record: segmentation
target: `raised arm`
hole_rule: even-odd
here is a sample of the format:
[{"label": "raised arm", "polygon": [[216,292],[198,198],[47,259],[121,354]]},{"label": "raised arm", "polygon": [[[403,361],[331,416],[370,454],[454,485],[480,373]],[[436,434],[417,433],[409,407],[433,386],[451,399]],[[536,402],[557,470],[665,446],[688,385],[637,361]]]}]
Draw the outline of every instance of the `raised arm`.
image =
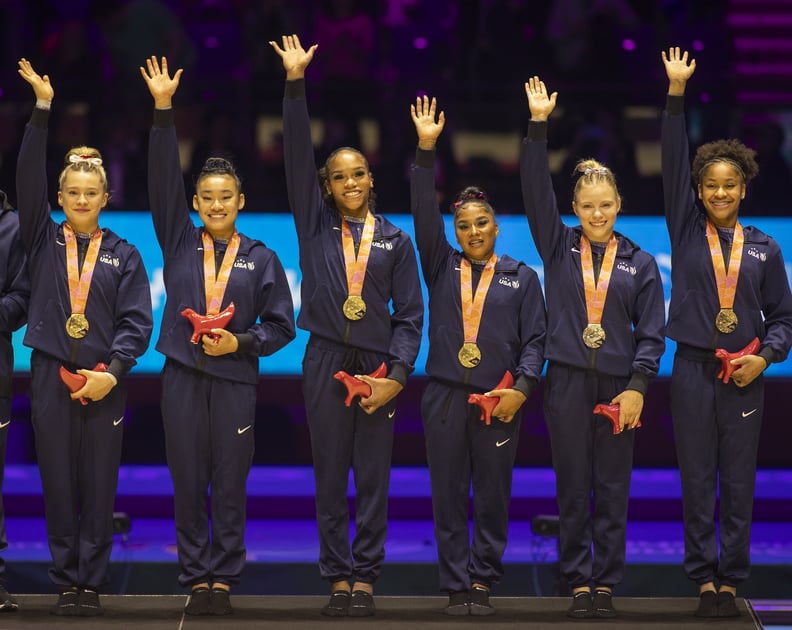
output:
[{"label": "raised arm", "polygon": [[40,76],[27,59],[23,58],[18,62],[18,73],[33,89],[37,101],[29,122],[26,126],[18,157],[16,181],[21,237],[26,252],[30,252],[37,237],[49,219],[49,208],[46,168],[46,148],[48,129],[49,110],[54,97],[54,89],[47,74]]},{"label": "raised arm", "polygon": [[282,40],[282,47],[272,40],[270,44],[277,54],[281,57],[286,75],[286,81],[283,106],[284,163],[289,204],[294,217],[298,237],[315,233],[321,224],[322,192],[318,182],[310,124],[305,93],[305,70],[312,60],[318,45],[311,46],[307,51],[303,48],[297,35],[283,35]]},{"label": "raised arm", "polygon": [[446,239],[443,219],[438,204],[435,183],[435,150],[437,139],[443,130],[445,122],[444,112],[436,113],[436,98],[416,97],[416,103],[411,106],[411,115],[418,137],[418,143],[415,166],[411,173],[411,209],[414,221],[416,242],[420,255],[422,269],[426,283],[430,284],[452,248]]},{"label": "raised arm", "polygon": [[661,55],[669,82],[668,95],[675,96],[683,96],[685,92],[686,84],[695,71],[696,65],[695,59],[688,60],[688,51],[681,53],[679,47],[673,47],[668,50],[668,56],[665,51],[661,51]]},{"label": "raised arm", "polygon": [[525,85],[526,94],[531,114],[527,136],[522,145],[520,173],[523,197],[525,208],[535,245],[543,261],[547,262],[561,242],[564,234],[564,226],[560,217],[549,168],[547,152],[547,119],[556,106],[557,92],[549,94],[545,85],[538,76],[533,76]]},{"label": "raised arm", "polygon": [[548,121],[550,114],[555,110],[558,92],[549,94],[544,83],[538,76],[533,76],[525,85],[526,94],[531,115],[531,121],[538,122]]},{"label": "raised arm", "polygon": [[177,90],[182,73],[181,68],[170,77],[166,58],[162,57],[160,62],[154,55],[146,60],[146,66],[139,69],[153,99],[155,108],[154,119],[149,138],[148,177],[149,198],[153,222],[159,243],[164,253],[172,249],[186,229],[193,227],[186,201],[185,191],[174,121],[172,99]]},{"label": "raised arm", "polygon": [[183,70],[179,69],[170,78],[166,57],[161,57],[161,66],[155,56],[151,56],[146,62],[146,68],[140,67],[139,69],[154,101],[154,105],[156,109],[170,109],[172,106],[172,100],[173,96],[177,90]]},{"label": "raised arm", "polygon": [[33,68],[31,63],[23,57],[18,63],[18,74],[31,85],[37,100],[36,105],[48,109],[54,97],[54,89],[51,84],[49,76],[47,75],[40,76]]},{"label": "raised arm", "polygon": [[663,113],[661,139],[662,153],[662,169],[665,211],[666,220],[672,245],[680,243],[686,225],[698,215],[695,205],[695,194],[691,184],[689,144],[684,115],[684,95],[687,82],[695,71],[696,63],[694,59],[688,60],[688,52],[680,52],[679,47],[671,47],[667,53],[663,50],[661,54],[669,82],[665,112]]},{"label": "raised arm", "polygon": [[278,55],[281,57],[286,74],[286,80],[291,81],[304,78],[306,69],[311,62],[318,45],[314,43],[306,52],[303,48],[297,35],[282,35],[282,47],[278,45],[275,41],[270,41],[269,43]]}]

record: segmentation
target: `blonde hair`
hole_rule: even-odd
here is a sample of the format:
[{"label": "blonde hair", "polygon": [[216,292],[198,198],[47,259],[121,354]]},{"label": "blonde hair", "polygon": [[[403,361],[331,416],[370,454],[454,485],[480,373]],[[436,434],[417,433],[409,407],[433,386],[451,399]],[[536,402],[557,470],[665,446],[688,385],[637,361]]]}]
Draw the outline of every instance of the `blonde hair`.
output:
[{"label": "blonde hair", "polygon": [[576,199],[580,189],[584,185],[594,185],[604,183],[610,185],[613,189],[617,198],[620,197],[615,177],[611,169],[591,157],[577,161],[574,173],[580,173],[574,188],[574,198]]},{"label": "blonde hair", "polygon": [[77,146],[69,150],[65,156],[64,160],[65,166],[60,175],[58,180],[60,189],[62,189],[67,174],[74,171],[83,172],[92,172],[96,173],[105,192],[108,192],[108,185],[106,173],[102,163],[101,153],[96,148],[85,146]]}]

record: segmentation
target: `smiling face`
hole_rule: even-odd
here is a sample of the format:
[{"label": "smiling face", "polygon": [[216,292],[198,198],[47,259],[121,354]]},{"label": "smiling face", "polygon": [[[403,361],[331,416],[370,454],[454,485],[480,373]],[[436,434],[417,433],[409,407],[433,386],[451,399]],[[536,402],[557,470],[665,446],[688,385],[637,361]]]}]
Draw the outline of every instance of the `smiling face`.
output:
[{"label": "smiling face", "polygon": [[198,181],[196,187],[196,193],[193,198],[193,207],[197,212],[207,231],[213,238],[228,240],[236,232],[235,223],[239,210],[243,208],[245,203],[245,195],[239,192],[237,181],[229,173],[203,176]]},{"label": "smiling face", "polygon": [[592,242],[604,243],[608,241],[613,231],[616,218],[621,206],[621,200],[613,186],[605,182],[581,185],[577,191],[575,199],[572,203],[573,211],[578,217],[584,233]]},{"label": "smiling face", "polygon": [[65,214],[68,224],[77,232],[88,234],[92,233],[98,228],[98,218],[101,210],[107,203],[109,196],[99,174],[95,171],[77,170],[69,169],[63,176],[61,187],[58,193],[58,202]]},{"label": "smiling face", "polygon": [[724,227],[734,227],[737,221],[740,202],[745,197],[746,187],[739,171],[735,166],[727,162],[714,162],[702,172],[698,188],[698,195],[709,217],[716,225]]},{"label": "smiling face", "polygon": [[475,201],[466,203],[459,208],[455,215],[454,222],[457,241],[466,257],[472,260],[481,261],[488,260],[494,251],[496,239],[499,233],[499,229],[494,217],[487,207]]},{"label": "smiling face", "polygon": [[373,179],[366,161],[362,155],[354,151],[342,150],[332,157],[327,164],[327,174],[326,191],[332,197],[337,209],[342,215],[360,217],[365,217],[369,209],[369,199],[373,184]]}]

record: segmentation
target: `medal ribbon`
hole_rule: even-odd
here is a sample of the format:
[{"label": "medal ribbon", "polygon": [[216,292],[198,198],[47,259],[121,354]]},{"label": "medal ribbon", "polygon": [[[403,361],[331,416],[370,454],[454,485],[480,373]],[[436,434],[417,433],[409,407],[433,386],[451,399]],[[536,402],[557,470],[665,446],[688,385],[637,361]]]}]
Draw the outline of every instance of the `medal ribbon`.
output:
[{"label": "medal ribbon", "polygon": [[94,270],[102,240],[102,231],[97,228],[91,236],[83,264],[82,275],[79,271],[79,260],[77,240],[74,230],[68,223],[63,223],[63,232],[66,245],[66,266],[72,313],[84,314]]},{"label": "medal ribbon", "polygon": [[742,225],[738,221],[735,226],[729,262],[728,273],[725,268],[724,258],[717,229],[712,221],[707,219],[706,234],[709,246],[715,277],[718,295],[721,309],[729,309],[733,308],[740,267],[743,254],[744,235]]},{"label": "medal ribbon", "polygon": [[588,322],[590,324],[600,324],[603,312],[611,275],[616,257],[617,245],[616,237],[612,234],[608,241],[602,263],[598,280],[595,286],[593,258],[590,242],[587,236],[583,234],[580,240],[580,254]]},{"label": "medal ribbon", "polygon": [[474,296],[472,289],[472,266],[468,259],[463,257],[460,266],[460,285],[462,314],[464,338],[466,343],[475,343],[483,311],[484,302],[491,282],[498,257],[493,253],[483,269]]},{"label": "medal ribbon", "polygon": [[202,233],[202,239],[204,251],[204,279],[207,315],[215,315],[219,313],[231,270],[235,261],[240,242],[240,237],[236,231],[229,241],[217,276],[215,271],[216,267],[213,238],[205,229]]},{"label": "medal ribbon", "polygon": [[375,220],[373,214],[369,212],[365,220],[357,255],[355,255],[354,241],[351,230],[346,220],[342,216],[342,241],[349,296],[361,296],[375,228]]}]

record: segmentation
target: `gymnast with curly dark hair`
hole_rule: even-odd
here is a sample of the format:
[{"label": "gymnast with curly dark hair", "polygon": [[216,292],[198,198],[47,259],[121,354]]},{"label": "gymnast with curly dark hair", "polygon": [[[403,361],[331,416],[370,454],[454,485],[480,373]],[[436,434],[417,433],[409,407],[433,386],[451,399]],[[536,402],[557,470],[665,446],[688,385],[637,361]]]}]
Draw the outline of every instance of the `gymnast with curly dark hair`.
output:
[{"label": "gymnast with curly dark hair", "polygon": [[[792,299],[781,251],[776,241],[753,226],[741,226],[738,214],[747,186],[758,170],[753,151],[738,140],[719,140],[701,145],[690,165],[684,109],[685,84],[695,71],[696,63],[677,47],[661,53],[670,85],[662,125],[662,162],[666,220],[671,240],[672,260],[672,290],[666,335],[678,342],[671,379],[671,408],[682,489],[685,542],[684,567],[688,577],[699,586],[699,603],[695,614],[700,617],[735,617],[741,614],[735,597],[737,586],[750,576],[750,534],[759,438],[763,409],[764,385],[762,373],[773,362],[785,361],[792,342]],[[720,500],[719,533],[714,518],[717,496]],[[703,207],[703,212],[696,206],[696,196]]]}]

